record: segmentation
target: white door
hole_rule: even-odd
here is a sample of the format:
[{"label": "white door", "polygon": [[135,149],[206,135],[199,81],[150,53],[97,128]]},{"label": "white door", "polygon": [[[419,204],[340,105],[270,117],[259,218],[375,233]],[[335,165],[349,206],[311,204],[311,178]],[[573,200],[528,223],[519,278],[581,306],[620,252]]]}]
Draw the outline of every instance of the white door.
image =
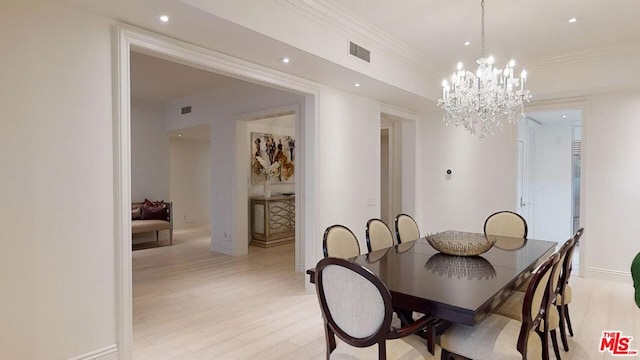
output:
[{"label": "white door", "polygon": [[527,119],[526,126],[522,126],[519,130],[524,132],[524,134],[520,134],[518,144],[518,177],[517,182],[518,197],[517,212],[527,221],[529,233],[528,238],[535,238],[534,230],[535,228],[535,159],[536,143],[536,124]]},{"label": "white door", "polygon": [[525,213],[527,208],[526,208],[524,199],[525,193],[524,189],[526,185],[525,182],[526,176],[524,172],[525,166],[525,159],[524,140],[518,140],[518,163],[517,196],[517,212],[526,219],[529,215]]}]

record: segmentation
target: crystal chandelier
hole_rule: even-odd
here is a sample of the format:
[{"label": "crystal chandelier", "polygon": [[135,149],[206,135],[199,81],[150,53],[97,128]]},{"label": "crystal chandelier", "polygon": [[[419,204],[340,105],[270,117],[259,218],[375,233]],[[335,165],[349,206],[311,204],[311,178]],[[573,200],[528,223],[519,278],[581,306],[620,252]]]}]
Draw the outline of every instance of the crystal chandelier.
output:
[{"label": "crystal chandelier", "polygon": [[436,104],[444,110],[443,120],[447,126],[452,121],[456,127],[461,124],[472,134],[479,133],[480,138],[494,134],[495,129],[502,129],[505,123],[514,123],[524,116],[524,101],[529,102],[531,94],[525,87],[527,72],[523,69],[519,78],[513,76],[515,61],[511,60],[503,70],[494,66],[493,56],[485,57],[485,21],[484,0],[481,0],[481,56],[477,61],[478,67],[475,74],[463,69],[462,63],[458,63],[457,70],[450,79],[450,84],[446,79],[442,83],[443,90],[442,97]]}]

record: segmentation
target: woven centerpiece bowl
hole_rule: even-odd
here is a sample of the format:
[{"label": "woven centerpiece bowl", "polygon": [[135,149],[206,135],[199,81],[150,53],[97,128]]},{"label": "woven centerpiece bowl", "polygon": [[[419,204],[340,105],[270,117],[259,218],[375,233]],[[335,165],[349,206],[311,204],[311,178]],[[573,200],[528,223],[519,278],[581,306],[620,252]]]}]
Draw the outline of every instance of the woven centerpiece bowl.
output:
[{"label": "woven centerpiece bowl", "polygon": [[429,244],[436,250],[448,255],[465,256],[475,256],[487,252],[496,242],[496,237],[490,237],[489,239],[483,234],[455,231],[446,231],[426,236],[426,238]]}]

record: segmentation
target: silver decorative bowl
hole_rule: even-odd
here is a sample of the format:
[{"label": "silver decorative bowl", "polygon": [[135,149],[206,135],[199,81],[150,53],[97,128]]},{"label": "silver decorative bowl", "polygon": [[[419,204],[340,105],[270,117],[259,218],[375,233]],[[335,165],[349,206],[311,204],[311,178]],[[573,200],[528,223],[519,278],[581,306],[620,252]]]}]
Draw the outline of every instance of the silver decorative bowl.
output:
[{"label": "silver decorative bowl", "polygon": [[495,237],[488,238],[483,234],[455,231],[446,231],[426,236],[427,242],[436,250],[448,255],[465,256],[474,256],[482,254],[488,251],[497,242]]}]

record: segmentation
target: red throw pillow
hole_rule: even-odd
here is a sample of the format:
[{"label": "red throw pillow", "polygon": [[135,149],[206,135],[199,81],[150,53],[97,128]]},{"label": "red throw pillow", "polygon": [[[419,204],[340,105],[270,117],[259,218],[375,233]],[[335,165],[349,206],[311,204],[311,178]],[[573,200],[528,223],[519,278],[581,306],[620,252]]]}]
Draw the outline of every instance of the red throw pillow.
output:
[{"label": "red throw pillow", "polygon": [[146,198],[144,204],[143,202],[141,217],[142,220],[163,220],[168,221],[168,208],[165,202],[161,200],[161,201],[154,202],[147,199]]}]

